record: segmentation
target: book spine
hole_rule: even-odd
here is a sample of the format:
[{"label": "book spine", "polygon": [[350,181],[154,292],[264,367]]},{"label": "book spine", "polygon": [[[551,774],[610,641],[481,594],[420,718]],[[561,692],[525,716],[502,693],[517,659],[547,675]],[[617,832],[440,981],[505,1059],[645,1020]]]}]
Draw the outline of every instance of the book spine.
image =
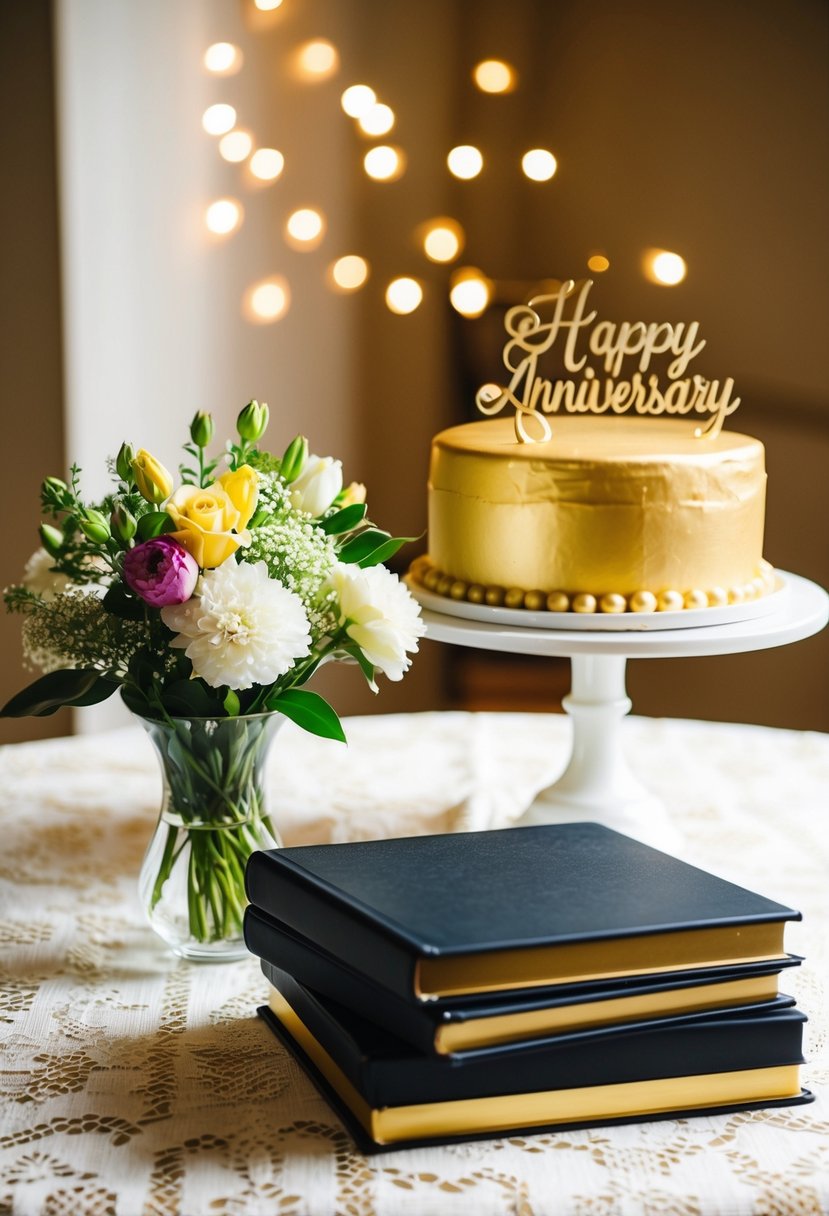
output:
[{"label": "book spine", "polygon": [[252,906],[247,907],[244,919],[245,940],[249,950],[263,961],[263,973],[273,983],[272,968],[276,967],[288,973],[305,986],[328,997],[353,1010],[367,1019],[386,1026],[420,1051],[428,1053],[435,1051],[435,1021],[423,1007],[410,1003],[327,958],[298,940]]},{"label": "book spine", "polygon": [[371,979],[378,977],[386,988],[404,998],[413,999],[415,958],[412,948],[390,937],[344,901],[327,898],[324,891],[307,883],[289,867],[281,864],[265,851],[252,853],[246,867],[246,889],[249,901],[255,908],[280,921],[345,964]]}]

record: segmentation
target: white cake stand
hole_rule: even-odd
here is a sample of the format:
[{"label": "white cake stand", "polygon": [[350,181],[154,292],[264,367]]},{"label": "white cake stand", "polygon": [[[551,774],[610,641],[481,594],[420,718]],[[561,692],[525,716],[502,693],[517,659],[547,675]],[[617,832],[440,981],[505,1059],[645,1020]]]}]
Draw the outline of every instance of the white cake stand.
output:
[{"label": "white cake stand", "polygon": [[[799,576],[778,571],[785,587],[777,608],[763,616],[710,625],[664,629],[652,627],[659,618],[651,617],[644,632],[640,626],[626,630],[617,617],[608,631],[596,630],[594,617],[589,631],[572,628],[550,629],[489,623],[423,608],[428,640],[503,652],[564,657],[571,659],[571,691],[562,704],[573,723],[571,755],[563,773],[553,784],[540,792],[517,824],[521,825],[593,819],[671,852],[682,843],[661,802],[641,786],[628,767],[621,742],[621,722],[632,706],[625,689],[625,666],[627,658],[659,658],[720,655],[765,649],[796,642],[819,632],[829,621],[829,596],[821,587]],[[433,596],[422,596],[432,604]]]}]

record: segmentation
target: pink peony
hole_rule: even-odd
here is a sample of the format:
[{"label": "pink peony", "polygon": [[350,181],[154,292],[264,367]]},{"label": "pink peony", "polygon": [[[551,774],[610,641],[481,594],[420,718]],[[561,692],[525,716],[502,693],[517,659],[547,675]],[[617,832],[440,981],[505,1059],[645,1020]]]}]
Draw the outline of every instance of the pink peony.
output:
[{"label": "pink peony", "polygon": [[199,567],[196,561],[179,542],[166,535],[162,535],[136,546],[125,554],[123,568],[124,579],[128,586],[149,605],[159,608],[183,603],[190,599],[195,589],[199,574]]}]

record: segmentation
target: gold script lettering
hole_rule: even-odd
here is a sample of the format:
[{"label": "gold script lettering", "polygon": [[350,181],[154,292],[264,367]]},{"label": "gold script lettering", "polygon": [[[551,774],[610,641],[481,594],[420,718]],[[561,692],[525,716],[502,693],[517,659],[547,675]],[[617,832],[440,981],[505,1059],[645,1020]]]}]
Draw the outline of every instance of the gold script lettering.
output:
[{"label": "gold script lettering", "polygon": [[[533,298],[528,304],[515,306],[506,313],[505,328],[509,338],[503,350],[503,363],[511,375],[507,386],[484,385],[475,396],[479,411],[490,417],[509,405],[515,409],[515,432],[519,442],[547,442],[553,435],[546,415],[562,412],[579,414],[634,413],[642,415],[710,415],[704,426],[695,426],[694,435],[713,437],[721,430],[725,417],[736,410],[741,399],[732,397],[733,379],[709,381],[698,375],[684,377],[690,364],[707,344],[699,335],[699,322],[600,322],[594,326],[596,311],[586,312],[592,281],[567,281],[555,292]],[[551,380],[538,374],[538,357],[550,350],[561,335],[565,335],[562,360],[566,373],[584,372],[581,383],[567,378]],[[655,372],[646,375],[655,356],[673,355],[665,373],[670,383],[663,389]],[[589,353],[601,359],[606,378],[602,382],[578,348],[583,333]],[[625,359],[637,358],[636,369],[628,379],[619,379]]]}]

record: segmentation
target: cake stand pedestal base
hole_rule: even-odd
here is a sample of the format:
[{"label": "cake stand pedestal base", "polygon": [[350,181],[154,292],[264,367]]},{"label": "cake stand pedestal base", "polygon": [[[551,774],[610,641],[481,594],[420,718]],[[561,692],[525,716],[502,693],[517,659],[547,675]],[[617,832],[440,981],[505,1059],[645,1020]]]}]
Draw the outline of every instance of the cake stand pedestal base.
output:
[{"label": "cake stand pedestal base", "polygon": [[508,653],[570,657],[572,666],[571,692],[562,702],[574,726],[571,755],[563,774],[548,788],[540,792],[518,823],[522,826],[579,819],[592,819],[673,853],[683,839],[659,800],[639,785],[626,762],[622,745],[623,721],[631,706],[624,684],[626,660],[735,654],[790,644],[818,633],[829,622],[829,596],[821,587],[797,575],[777,571],[783,592],[769,601],[766,615],[720,620],[708,626],[702,613],[695,614],[693,627],[661,628],[661,613],[622,622],[621,616],[604,622],[588,617],[589,625],[570,616],[557,627],[536,627],[502,622],[497,611],[476,606],[447,605],[448,613],[433,610],[434,596],[413,585],[413,594],[421,599],[429,640]]},{"label": "cake stand pedestal base", "polygon": [[525,826],[581,820],[594,820],[667,851],[675,851],[681,846],[681,835],[671,822],[665,806],[641,785],[628,766],[622,745],[621,722],[633,706],[625,691],[625,656],[573,655],[571,691],[561,703],[573,722],[572,750],[566,769],[556,782],[539,793],[515,826]]}]

